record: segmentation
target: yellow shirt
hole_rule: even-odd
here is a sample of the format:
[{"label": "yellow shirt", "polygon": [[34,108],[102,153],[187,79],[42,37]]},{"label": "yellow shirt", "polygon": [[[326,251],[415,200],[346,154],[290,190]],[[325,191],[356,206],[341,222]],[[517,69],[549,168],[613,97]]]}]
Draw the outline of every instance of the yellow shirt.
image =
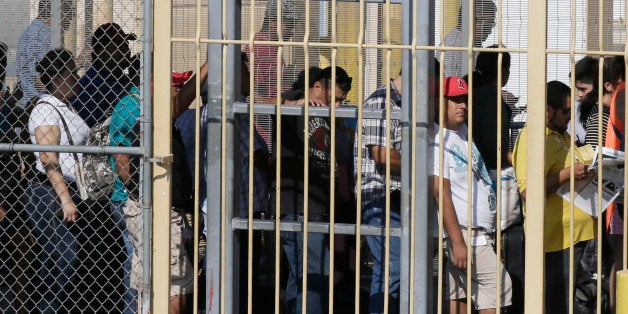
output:
[{"label": "yellow shirt", "polygon": [[[544,215],[545,224],[544,247],[544,252],[551,252],[565,249],[570,246],[570,225],[571,207],[569,202],[555,193],[551,193],[546,199],[546,207]],[[545,162],[545,177],[554,174],[569,166],[570,162],[568,157],[570,141],[570,137],[568,133],[561,134],[546,127]],[[578,208],[574,206],[574,244],[595,238],[597,224],[597,220]],[[519,191],[525,190],[527,186],[526,169],[526,147],[527,126],[522,129],[514,148],[513,158]],[[579,160],[584,160],[581,153],[576,150],[576,155]]]}]

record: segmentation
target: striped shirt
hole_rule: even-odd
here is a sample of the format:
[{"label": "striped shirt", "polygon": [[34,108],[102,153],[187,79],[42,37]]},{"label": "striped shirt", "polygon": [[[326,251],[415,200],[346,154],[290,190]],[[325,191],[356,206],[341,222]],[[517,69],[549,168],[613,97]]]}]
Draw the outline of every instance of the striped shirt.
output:
[{"label": "striped shirt", "polygon": [[[586,120],[584,126],[586,130],[585,143],[594,146],[598,146],[598,139],[599,119],[599,114],[597,105],[595,105]],[[603,114],[602,137],[602,146],[604,146],[606,132],[610,111],[608,107],[603,107]]]},{"label": "striped shirt", "polygon": [[[372,201],[385,197],[388,193],[385,186],[386,174],[386,170],[384,165],[376,165],[375,160],[371,152],[371,146],[378,146],[387,147],[388,145],[401,153],[401,124],[399,120],[390,120],[390,127],[388,127],[385,119],[364,119],[361,129],[356,127],[356,136],[354,142],[354,164],[357,183],[357,174],[359,170],[362,174],[362,179],[361,183],[356,184],[356,194],[358,188],[361,188],[362,194],[362,205],[365,206]],[[386,109],[386,85],[382,85],[371,94],[365,101],[363,105],[363,109]],[[401,96],[392,82],[390,85],[390,109],[401,109]],[[400,190],[401,185],[400,176],[390,174],[391,191]],[[362,162],[362,168],[358,170],[358,153],[361,149],[362,154],[361,158]],[[391,144],[387,142],[387,134],[390,129]],[[362,137],[362,147],[357,147],[359,137]]]}]

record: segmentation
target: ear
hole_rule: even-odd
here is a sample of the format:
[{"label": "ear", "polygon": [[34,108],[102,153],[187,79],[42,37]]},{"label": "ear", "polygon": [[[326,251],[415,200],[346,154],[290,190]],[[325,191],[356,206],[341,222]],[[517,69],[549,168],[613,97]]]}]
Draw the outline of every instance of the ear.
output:
[{"label": "ear", "polygon": [[606,82],[603,84],[604,92],[605,90],[604,94],[611,94],[613,91],[613,86],[611,82]]}]

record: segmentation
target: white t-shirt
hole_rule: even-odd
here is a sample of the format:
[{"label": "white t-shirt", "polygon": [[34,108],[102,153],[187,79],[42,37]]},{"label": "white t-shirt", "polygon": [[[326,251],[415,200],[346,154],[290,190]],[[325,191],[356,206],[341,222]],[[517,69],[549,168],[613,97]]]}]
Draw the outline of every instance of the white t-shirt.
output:
[{"label": "white t-shirt", "polygon": [[[35,129],[41,126],[58,126],[60,130],[60,145],[70,145],[68,137],[65,128],[57,110],[62,114],[66,122],[73,141],[75,145],[84,145],[90,131],[90,129],[81,117],[73,110],[54,96],[47,94],[42,94],[39,101],[30,114],[28,127],[32,144],[37,144],[35,136]],[[59,153],[59,161],[64,178],[70,181],[75,181],[75,161],[72,153]],[[45,173],[42,163],[39,160],[39,152],[34,152],[37,159],[36,167],[40,172]],[[82,154],[78,153],[78,158],[82,159]],[[53,109],[54,105],[58,110]]]},{"label": "white t-shirt", "polygon": [[[452,199],[460,226],[468,226],[468,166],[467,162],[468,144],[467,140],[468,130],[464,123],[457,132],[443,128],[444,150],[443,170],[442,177],[450,181]],[[495,231],[496,203],[496,198],[492,188],[492,183],[478,149],[473,145],[473,176],[472,181],[473,191],[471,208],[472,214],[472,222],[471,227],[476,228],[481,227],[488,231]],[[440,138],[438,125],[435,125],[436,135],[431,147],[434,158],[433,175],[440,176],[439,165],[439,142]]]}]

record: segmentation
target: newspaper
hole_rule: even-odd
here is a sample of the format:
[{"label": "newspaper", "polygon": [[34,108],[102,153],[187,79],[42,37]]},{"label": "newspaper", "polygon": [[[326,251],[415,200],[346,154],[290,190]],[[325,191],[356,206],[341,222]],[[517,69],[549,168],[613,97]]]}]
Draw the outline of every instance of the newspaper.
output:
[{"label": "newspaper", "polygon": [[[598,148],[595,149],[592,162],[588,169],[591,173],[586,179],[580,180],[575,182],[573,203],[577,207],[593,217],[598,217],[598,169],[602,167],[602,204],[601,209],[603,211],[621,195],[624,185],[623,179],[624,175],[624,153],[610,148],[602,147],[602,159],[598,161]],[[557,190],[557,194],[566,200],[571,202],[570,189],[570,185],[569,181]]]}]

